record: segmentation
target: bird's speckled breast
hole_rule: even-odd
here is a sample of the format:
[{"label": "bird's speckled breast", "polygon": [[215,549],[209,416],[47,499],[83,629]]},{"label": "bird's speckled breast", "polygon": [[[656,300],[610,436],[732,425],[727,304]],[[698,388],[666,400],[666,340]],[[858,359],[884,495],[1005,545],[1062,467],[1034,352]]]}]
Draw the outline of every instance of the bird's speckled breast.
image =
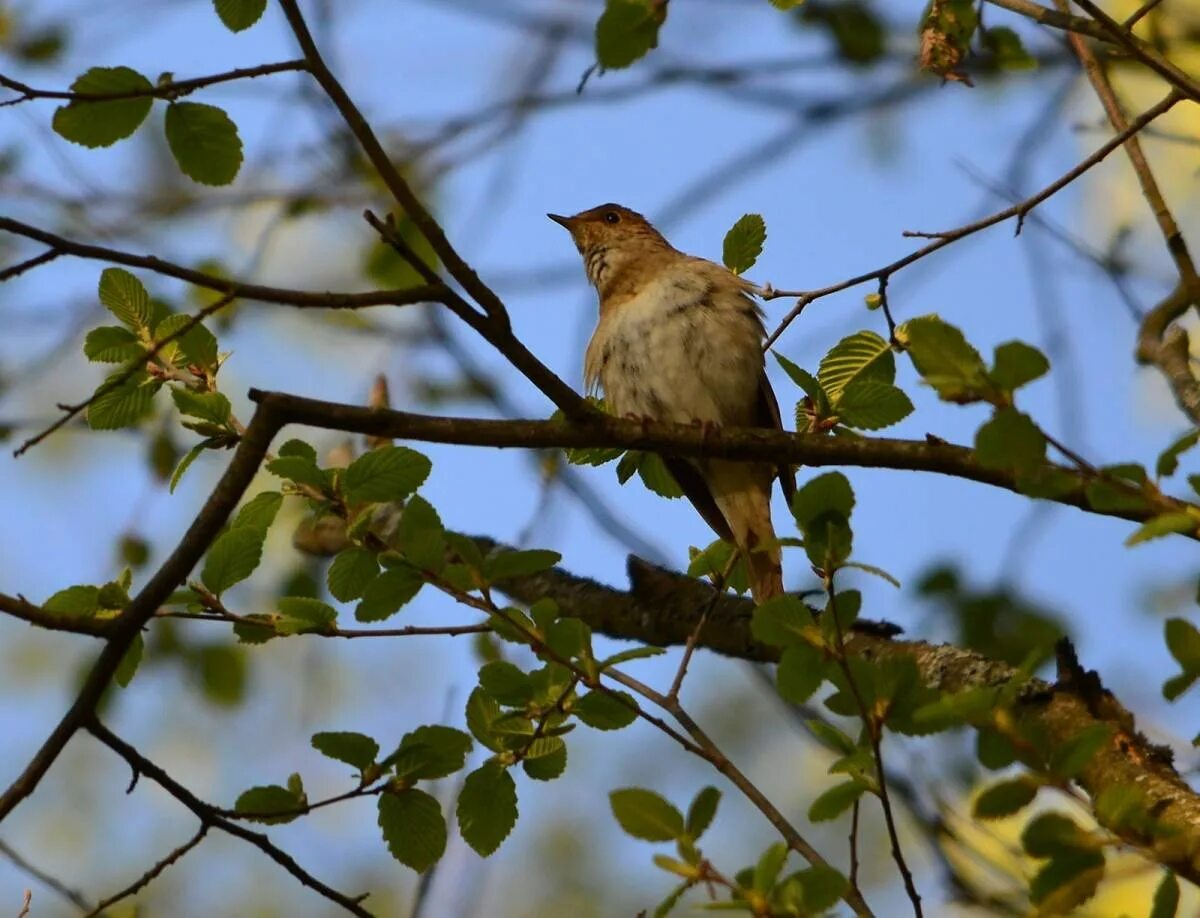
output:
[{"label": "bird's speckled breast", "polygon": [[751,424],[763,362],[761,352],[762,326],[752,300],[733,288],[726,290],[685,262],[678,270],[663,272],[643,286],[637,294],[603,314],[588,349],[586,368],[588,386],[601,385],[612,413],[685,423],[697,421],[726,425]]}]

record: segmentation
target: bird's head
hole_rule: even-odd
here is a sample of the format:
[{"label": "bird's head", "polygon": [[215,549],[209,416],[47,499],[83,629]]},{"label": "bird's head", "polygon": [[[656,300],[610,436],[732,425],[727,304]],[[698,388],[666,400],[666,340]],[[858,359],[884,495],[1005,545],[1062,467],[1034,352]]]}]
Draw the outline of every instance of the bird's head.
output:
[{"label": "bird's head", "polygon": [[630,263],[663,252],[674,251],[666,240],[641,214],[623,206],[609,203],[589,209],[569,217],[553,214],[546,215],[567,229],[583,258],[588,277],[594,287],[601,288],[606,278],[621,273]]}]

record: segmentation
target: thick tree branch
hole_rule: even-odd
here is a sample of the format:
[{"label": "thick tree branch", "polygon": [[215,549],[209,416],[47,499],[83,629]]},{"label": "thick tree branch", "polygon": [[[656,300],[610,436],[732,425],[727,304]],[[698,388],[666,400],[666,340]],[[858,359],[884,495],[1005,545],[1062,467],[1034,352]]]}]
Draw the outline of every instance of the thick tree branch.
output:
[{"label": "thick tree branch", "polygon": [[360,293],[314,292],[264,286],[225,278],[192,269],[152,256],[140,256],[107,247],[77,242],[7,217],[0,216],[0,230],[41,242],[59,253],[152,271],[158,274],[179,279],[200,287],[235,297],[304,308],[354,309],[366,307],[441,301],[448,291],[442,285],[427,285],[403,289],[371,291]]},{"label": "thick tree branch", "polygon": [[[251,399],[270,408],[286,422],[384,437],[463,445],[529,448],[614,447],[697,456],[743,459],[767,459],[811,466],[856,466],[932,472],[978,482],[1022,494],[1014,473],[982,466],[972,449],[939,441],[914,441],[885,438],[837,438],[762,429],[732,429],[709,431],[694,426],[632,421],[601,414],[585,423],[527,420],[502,421],[440,417],[326,402],[291,395],[250,390]],[[1058,503],[1139,522],[1166,511],[1183,510],[1188,505],[1168,497],[1144,509],[1098,511],[1092,508],[1086,493],[1087,474],[1050,463],[1045,469],[1073,478],[1077,485],[1051,499]]]},{"label": "thick tree branch", "polygon": [[[1055,686],[1035,678],[1025,683],[1011,711],[1018,729],[1031,735],[1044,735],[1050,748],[1061,749],[1090,727],[1106,723],[1114,732],[1076,780],[1093,799],[1110,788],[1136,788],[1159,830],[1113,822],[1100,822],[1153,859],[1193,882],[1200,882],[1200,795],[1182,779],[1163,750],[1150,744],[1135,728],[1133,715],[1106,691],[1091,691],[1068,671]],[[662,646],[684,645],[697,626],[700,614],[712,600],[712,589],[706,584],[629,557],[630,589],[626,592],[556,569],[499,583],[496,588],[518,601],[528,604],[546,596],[555,599],[562,613],[585,621],[594,631],[613,637]],[[940,692],[956,692],[975,687],[998,687],[1021,677],[1014,667],[957,647],[890,638],[864,629],[854,631],[846,640],[847,653],[872,661],[901,658],[913,660],[924,683]],[[755,641],[750,630],[753,602],[727,594],[717,601],[700,633],[698,645],[735,658],[772,663],[778,659],[778,648]]]}]

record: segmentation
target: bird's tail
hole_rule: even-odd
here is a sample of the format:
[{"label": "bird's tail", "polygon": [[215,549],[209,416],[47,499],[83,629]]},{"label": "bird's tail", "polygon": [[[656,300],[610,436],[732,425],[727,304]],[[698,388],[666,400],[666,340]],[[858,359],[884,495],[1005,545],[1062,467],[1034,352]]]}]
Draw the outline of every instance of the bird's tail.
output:
[{"label": "bird's tail", "polygon": [[735,543],[742,551],[746,560],[752,596],[757,605],[783,593],[781,554],[771,519],[770,502],[772,471],[769,466],[713,460],[706,464],[705,477],[715,501],[733,534]]}]

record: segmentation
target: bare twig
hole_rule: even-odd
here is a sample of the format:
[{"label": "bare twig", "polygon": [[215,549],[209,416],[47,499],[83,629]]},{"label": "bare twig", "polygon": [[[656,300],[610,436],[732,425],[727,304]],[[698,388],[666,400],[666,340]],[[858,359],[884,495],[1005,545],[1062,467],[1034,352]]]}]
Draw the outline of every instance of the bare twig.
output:
[{"label": "bare twig", "polygon": [[207,823],[203,823],[190,840],[171,851],[128,886],[117,893],[103,900],[93,909],[88,912],[85,918],[99,918],[107,908],[126,898],[134,895],[156,878],[167,868],[179,860],[200,843],[206,836],[211,826]]},{"label": "bare twig", "polygon": [[44,252],[3,270],[0,270],[0,283],[5,282],[19,276],[27,271],[49,262],[59,257],[63,252],[54,246]]},{"label": "bare twig", "polygon": [[0,853],[10,861],[16,867],[82,910],[89,910],[91,906],[86,897],[80,892],[67,885],[57,878],[35,866],[17,852],[5,841],[0,840]]}]

